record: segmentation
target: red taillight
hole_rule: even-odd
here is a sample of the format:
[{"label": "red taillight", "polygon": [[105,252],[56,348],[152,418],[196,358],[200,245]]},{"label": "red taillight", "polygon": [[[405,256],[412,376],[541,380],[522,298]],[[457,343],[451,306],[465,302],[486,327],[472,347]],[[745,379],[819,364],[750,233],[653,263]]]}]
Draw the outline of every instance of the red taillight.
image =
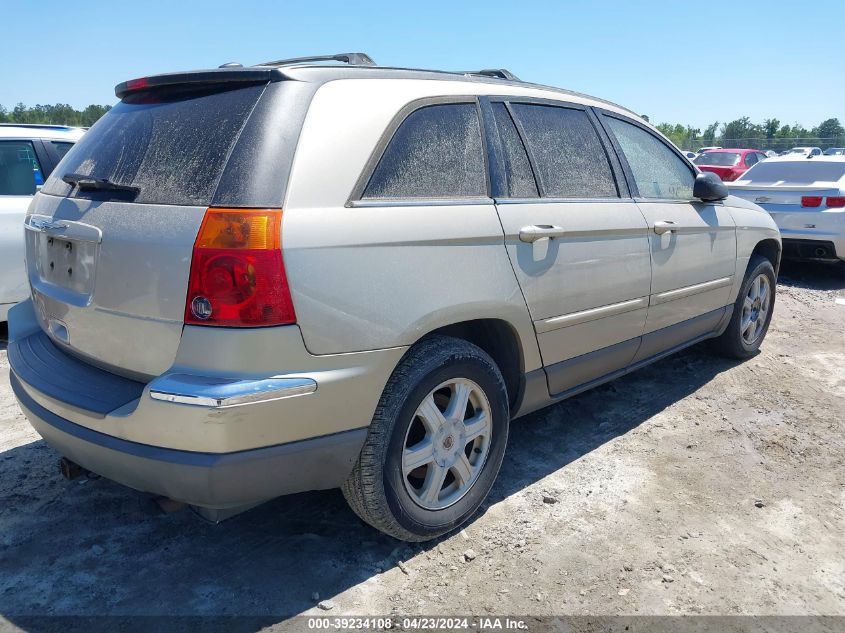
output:
[{"label": "red taillight", "polygon": [[194,246],[185,312],[186,324],[240,327],[256,327],[296,323],[296,319],[282,257],[280,238],[282,210],[263,209],[257,210],[208,208]]},{"label": "red taillight", "polygon": [[801,199],[801,203],[802,207],[813,208],[820,207],[823,199],[823,197],[819,196],[803,196]]},{"label": "red taillight", "polygon": [[840,208],[845,207],[845,196],[828,196],[827,199],[827,206],[833,208]]},{"label": "red taillight", "polygon": [[148,86],[148,82],[147,78],[137,78],[125,82],[125,86],[126,92],[130,92],[135,91],[146,89]]}]

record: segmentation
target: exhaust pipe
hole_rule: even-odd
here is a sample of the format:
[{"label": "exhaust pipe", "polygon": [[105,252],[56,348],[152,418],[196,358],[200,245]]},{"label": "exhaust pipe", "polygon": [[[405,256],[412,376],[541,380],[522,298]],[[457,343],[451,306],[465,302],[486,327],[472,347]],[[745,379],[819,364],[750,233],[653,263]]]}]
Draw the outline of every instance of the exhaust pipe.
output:
[{"label": "exhaust pipe", "polygon": [[62,457],[59,462],[60,471],[63,477],[68,480],[72,480],[87,473],[84,468],[68,459],[66,457]]}]

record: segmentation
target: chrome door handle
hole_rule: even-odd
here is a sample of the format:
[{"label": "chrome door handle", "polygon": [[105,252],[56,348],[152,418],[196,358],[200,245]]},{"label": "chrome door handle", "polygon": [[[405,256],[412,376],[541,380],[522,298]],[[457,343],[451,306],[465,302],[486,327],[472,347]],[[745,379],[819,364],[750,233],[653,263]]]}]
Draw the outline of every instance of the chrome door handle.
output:
[{"label": "chrome door handle", "polygon": [[566,232],[562,227],[551,225],[531,225],[520,228],[519,237],[520,241],[530,243],[546,238],[555,238],[563,237]]},{"label": "chrome door handle", "polygon": [[653,226],[654,233],[658,235],[662,235],[668,232],[670,233],[676,230],[676,226],[674,222],[670,221],[656,221]]}]

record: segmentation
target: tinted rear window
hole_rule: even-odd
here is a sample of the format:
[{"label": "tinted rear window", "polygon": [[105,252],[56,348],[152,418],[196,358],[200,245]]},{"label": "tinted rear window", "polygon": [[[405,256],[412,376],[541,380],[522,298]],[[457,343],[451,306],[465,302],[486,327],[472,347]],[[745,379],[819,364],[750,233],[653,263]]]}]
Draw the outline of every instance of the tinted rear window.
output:
[{"label": "tinted rear window", "polygon": [[476,104],[463,103],[425,106],[411,113],[397,129],[374,171],[364,192],[363,198],[386,198],[390,199],[486,197],[486,171]]},{"label": "tinted rear window", "polygon": [[837,182],[845,176],[845,163],[820,162],[812,158],[805,161],[785,162],[762,161],[747,171],[739,180],[744,181],[750,181],[754,184],[773,184],[778,183],[786,185],[808,185],[818,182]]},{"label": "tinted rear window", "polygon": [[740,154],[728,152],[707,152],[695,158],[694,163],[700,165],[723,166],[728,167],[736,165],[739,162]]},{"label": "tinted rear window", "polygon": [[513,111],[521,123],[546,197],[575,198],[599,198],[618,197],[618,192],[608,159],[600,139],[587,114],[582,110],[540,105],[512,104]]},{"label": "tinted rear window", "polygon": [[62,175],[74,173],[140,188],[134,202],[185,205],[206,205],[210,203],[230,151],[242,127],[264,89],[264,84],[237,89],[143,93],[128,96],[99,120],[68,153],[43,188],[46,194],[69,195],[73,189],[61,180]]}]

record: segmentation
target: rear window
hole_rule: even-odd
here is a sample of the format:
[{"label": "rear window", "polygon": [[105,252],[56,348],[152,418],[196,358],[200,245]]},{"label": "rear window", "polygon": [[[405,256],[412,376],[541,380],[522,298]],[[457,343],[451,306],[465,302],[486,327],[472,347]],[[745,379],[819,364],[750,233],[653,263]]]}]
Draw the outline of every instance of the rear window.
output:
[{"label": "rear window", "polygon": [[707,152],[695,158],[694,163],[698,165],[723,166],[728,167],[736,165],[739,161],[740,157],[740,153],[722,152]]},{"label": "rear window", "polygon": [[478,114],[476,104],[460,103],[425,106],[413,112],[402,122],[385,150],[366,187],[362,198],[392,199],[486,197],[486,173]]},{"label": "rear window", "polygon": [[[234,89],[174,90],[138,93],[127,97],[102,117],[68,153],[43,188],[44,193],[66,196],[74,190],[60,179],[63,175],[74,173],[138,188],[140,193],[133,200],[140,203],[188,205],[209,205],[231,149],[264,88],[262,84]],[[102,195],[76,191],[77,196]]]},{"label": "rear window", "polygon": [[805,161],[792,161],[786,162],[764,161],[759,163],[747,171],[740,179],[743,183],[749,181],[754,184],[770,184],[797,185],[810,185],[817,182],[837,182],[845,176],[845,163],[819,162],[812,158]]}]

